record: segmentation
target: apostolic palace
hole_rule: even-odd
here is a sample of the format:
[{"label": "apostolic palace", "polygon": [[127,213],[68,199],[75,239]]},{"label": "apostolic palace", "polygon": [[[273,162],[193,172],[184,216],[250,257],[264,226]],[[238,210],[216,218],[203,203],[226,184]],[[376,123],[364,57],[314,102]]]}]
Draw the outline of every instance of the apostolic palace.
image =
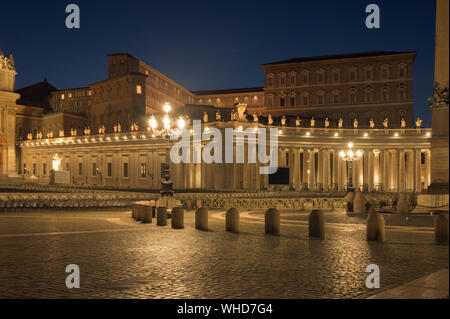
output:
[{"label": "apostolic palace", "polygon": [[[169,163],[175,190],[270,190],[276,188],[296,190],[345,190],[350,184],[357,189],[371,191],[376,190],[421,192],[433,182],[445,184],[445,177],[439,182],[439,171],[432,182],[433,170],[441,170],[441,163],[432,165],[434,129],[422,127],[422,120],[413,115],[413,69],[416,53],[379,51],[336,55],[296,58],[264,64],[264,87],[258,87],[205,91],[191,91],[128,53],[108,54],[108,79],[79,88],[59,90],[46,81],[16,91],[15,86],[16,71],[13,58],[0,53],[0,180],[50,183],[55,157],[60,161],[60,169],[69,172],[69,184],[78,185],[113,186],[135,189],[161,189],[161,164],[167,162],[167,151],[174,142],[155,132],[157,127],[175,127],[179,118],[189,130],[194,120],[201,120],[203,129],[232,127],[238,129],[275,127],[278,131],[278,155],[280,168],[276,176],[259,175],[259,163]],[[447,73],[441,75],[441,84],[448,85],[448,58]],[[442,60],[440,54],[437,50],[436,61]],[[447,163],[442,165],[448,166],[448,140],[447,136]],[[170,112],[162,108],[170,104]],[[447,58],[448,54],[448,33],[447,29]],[[171,118],[164,123],[164,116]]]}]

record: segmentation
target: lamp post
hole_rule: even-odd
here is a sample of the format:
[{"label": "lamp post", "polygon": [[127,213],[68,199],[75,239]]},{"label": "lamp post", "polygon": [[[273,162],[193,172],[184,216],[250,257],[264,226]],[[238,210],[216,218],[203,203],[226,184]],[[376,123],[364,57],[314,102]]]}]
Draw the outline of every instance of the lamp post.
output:
[{"label": "lamp post", "polygon": [[353,146],[354,146],[352,142],[348,142],[348,148],[345,152],[344,150],[339,153],[340,157],[345,161],[348,162],[348,191],[352,192],[354,191],[353,186],[352,172],[353,168],[353,161],[356,161],[360,159],[362,155],[362,153],[359,149],[356,153],[352,151]]},{"label": "lamp post", "polygon": [[[170,137],[174,131],[171,125],[172,119],[168,116],[172,108],[169,103],[165,103],[163,107],[165,114],[162,119],[162,126],[160,130],[158,130],[158,121],[154,115],[151,116],[149,120],[149,126],[153,135],[156,136],[157,135],[165,139],[167,143],[166,149],[165,162],[161,164],[161,196],[174,196],[173,187],[174,182],[171,180],[170,169]],[[180,116],[177,121],[178,128],[182,129],[185,127],[186,123],[183,116]]]}]

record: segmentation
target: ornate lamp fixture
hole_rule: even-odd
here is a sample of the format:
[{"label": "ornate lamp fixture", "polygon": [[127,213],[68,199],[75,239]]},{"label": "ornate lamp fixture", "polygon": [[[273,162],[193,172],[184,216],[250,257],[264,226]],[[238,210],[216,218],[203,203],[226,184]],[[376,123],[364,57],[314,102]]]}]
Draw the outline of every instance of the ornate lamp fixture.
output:
[{"label": "ornate lamp fixture", "polygon": [[346,151],[342,150],[339,154],[342,159],[348,163],[348,189],[349,191],[353,191],[352,170],[352,166],[353,161],[356,161],[360,159],[363,153],[359,150],[355,153],[352,149],[354,145],[351,141],[348,144],[348,148]]}]

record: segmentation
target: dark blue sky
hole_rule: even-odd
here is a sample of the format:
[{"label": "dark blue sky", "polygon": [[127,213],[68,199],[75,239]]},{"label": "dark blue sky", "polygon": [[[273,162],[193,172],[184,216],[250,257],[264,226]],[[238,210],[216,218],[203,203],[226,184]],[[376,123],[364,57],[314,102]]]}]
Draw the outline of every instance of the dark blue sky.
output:
[{"label": "dark blue sky", "polygon": [[[68,2],[60,1],[6,1],[2,3],[0,14],[0,47],[5,54],[14,53],[18,73],[16,88],[42,81],[46,77],[58,89],[85,86],[107,77],[107,53],[127,52],[142,60],[190,90],[200,90],[259,86],[263,86],[263,74],[260,64],[293,57],[382,50],[405,51],[417,51],[418,55],[414,67],[414,112],[424,118],[424,124],[429,125],[430,116],[426,98],[432,94],[434,66],[435,0],[382,0],[262,1],[150,1],[97,1],[74,0]],[[71,3],[79,4],[81,11],[81,29],[65,29],[65,6]],[[365,29],[365,6],[371,3],[379,4],[381,11],[381,29]]]}]

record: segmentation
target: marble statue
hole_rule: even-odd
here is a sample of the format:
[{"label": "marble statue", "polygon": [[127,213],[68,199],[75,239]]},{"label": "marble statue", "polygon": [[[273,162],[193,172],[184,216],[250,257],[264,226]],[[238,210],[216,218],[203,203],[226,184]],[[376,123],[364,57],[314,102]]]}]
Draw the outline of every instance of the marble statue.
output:
[{"label": "marble statue", "polygon": [[281,121],[281,125],[284,126],[286,125],[286,117],[284,116],[282,116]]},{"label": "marble statue", "polygon": [[310,121],[310,125],[311,127],[315,127],[315,119],[313,116]]},{"label": "marble statue", "polygon": [[404,118],[402,116],[401,123],[401,128],[406,128],[406,122]]},{"label": "marble statue", "polygon": [[117,125],[117,132],[120,133],[121,133],[121,125],[119,122]]},{"label": "marble statue", "polygon": [[330,124],[328,117],[326,117],[324,123],[325,128],[329,128]]},{"label": "marble statue", "polygon": [[369,126],[370,128],[374,128],[375,126],[375,124],[373,119],[372,117],[369,121]]},{"label": "marble statue", "polygon": [[388,128],[389,124],[388,123],[388,118],[386,117],[383,122],[383,126],[385,129]]},{"label": "marble statue", "polygon": [[59,137],[64,137],[64,130],[60,130],[59,133]]},{"label": "marble statue", "polygon": [[254,123],[258,123],[259,122],[259,118],[257,114],[258,113],[254,113],[252,115],[253,117],[253,121]]},{"label": "marble statue", "polygon": [[273,119],[271,114],[269,114],[268,117],[268,125],[272,125],[273,123]]},{"label": "marble statue", "polygon": [[52,164],[52,169],[55,171],[59,171],[63,157],[58,155],[58,153],[56,153],[53,155]]},{"label": "marble statue", "polygon": [[338,128],[343,128],[343,121],[342,117],[340,117],[338,123]]},{"label": "marble statue", "polygon": [[234,110],[232,110],[231,113],[231,121],[236,121],[237,119],[237,112]]},{"label": "marble statue", "polygon": [[215,117],[216,117],[216,121],[218,122],[221,121],[221,115],[219,111],[217,111]]},{"label": "marble statue", "polygon": [[300,127],[301,125],[301,118],[300,120],[299,116],[297,116],[296,121],[296,127]]},{"label": "marble statue", "polygon": [[421,128],[422,124],[422,119],[421,121],[420,117],[418,117],[415,123],[416,123],[416,128]]},{"label": "marble statue", "polygon": [[246,112],[247,108],[247,104],[243,103],[239,103],[236,107],[237,115],[237,120],[241,122],[247,122]]},{"label": "marble statue", "polygon": [[204,123],[207,123],[208,121],[208,115],[205,111],[203,114],[203,118],[202,118]]},{"label": "marble statue", "polygon": [[354,128],[358,128],[358,120],[355,118],[353,121],[353,126]]}]

